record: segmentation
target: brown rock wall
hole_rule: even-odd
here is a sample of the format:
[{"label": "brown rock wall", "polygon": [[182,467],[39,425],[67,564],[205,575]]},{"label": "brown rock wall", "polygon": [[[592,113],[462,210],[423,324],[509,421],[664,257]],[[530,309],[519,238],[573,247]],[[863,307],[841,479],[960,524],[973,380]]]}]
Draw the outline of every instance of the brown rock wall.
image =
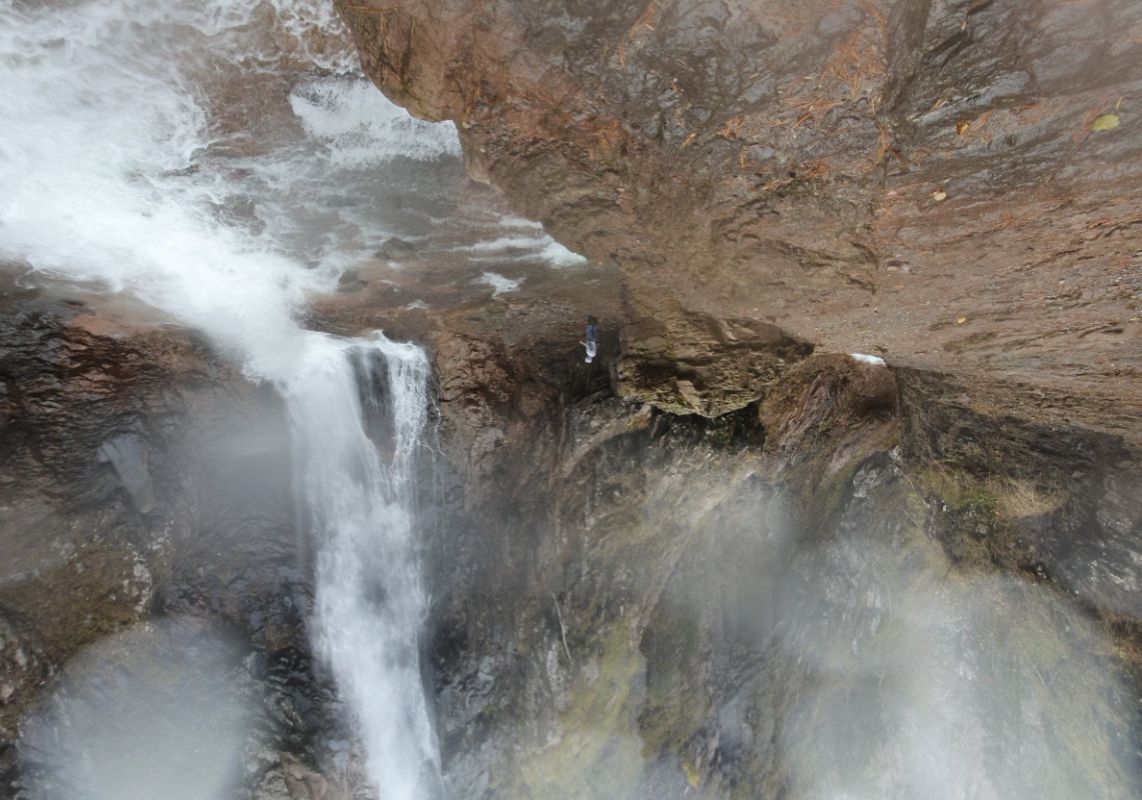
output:
[{"label": "brown rock wall", "polygon": [[[774,340],[833,351],[879,353],[900,364],[956,372],[986,382],[1013,378],[1041,390],[1097,399],[1070,412],[1084,424],[1136,437],[1140,405],[1138,224],[1142,149],[1139,120],[1142,11],[1129,0],[788,2],[777,0],[714,2],[340,1],[338,6],[354,33],[365,70],[389,96],[424,117],[457,121],[471,173],[497,184],[516,208],[540,220],[566,245],[620,269],[623,286],[623,344],[618,373],[622,393],[664,406],[718,414],[760,395],[771,376],[754,362],[775,356]],[[1120,125],[1095,131],[1095,119],[1113,112]]]}]

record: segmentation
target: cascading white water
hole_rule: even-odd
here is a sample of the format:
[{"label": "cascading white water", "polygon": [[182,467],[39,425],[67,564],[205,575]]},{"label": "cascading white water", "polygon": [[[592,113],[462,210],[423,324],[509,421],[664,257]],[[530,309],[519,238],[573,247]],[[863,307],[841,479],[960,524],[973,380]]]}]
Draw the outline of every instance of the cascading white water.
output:
[{"label": "cascading white water", "polygon": [[[366,752],[368,773],[386,800],[408,800],[429,795],[438,779],[438,757],[420,678],[417,641],[427,602],[418,574],[414,528],[409,505],[411,459],[424,423],[427,363],[421,350],[383,338],[345,340],[304,330],[295,319],[308,294],[333,288],[345,257],[344,243],[374,235],[362,220],[338,221],[350,233],[332,243],[309,193],[287,182],[317,181],[312,163],[344,161],[331,155],[339,132],[348,131],[353,164],[378,140],[397,133],[382,155],[400,151],[399,136],[414,132],[414,158],[455,152],[455,131],[415,122],[374,93],[350,110],[319,95],[361,86],[360,75],[345,74],[353,60],[329,8],[304,2],[103,0],[61,8],[0,0],[0,82],[6,89],[0,119],[0,257],[46,272],[126,290],[185,324],[202,329],[254,379],[274,382],[286,400],[296,441],[298,477],[318,553],[315,639],[357,721]],[[215,86],[247,80],[252,72],[265,81],[285,75],[308,88],[292,103],[303,124],[269,143],[241,134],[209,100]],[[353,361],[384,364],[392,429],[391,456],[382,458],[366,433]],[[226,211],[236,194],[256,198],[259,220],[235,220]]]},{"label": "cascading white water", "polygon": [[[384,798],[408,799],[427,796],[439,781],[439,762],[421,684],[417,639],[427,604],[418,566],[410,506],[412,460],[425,423],[428,364],[422,350],[412,345],[394,343],[378,334],[373,340],[337,340],[314,333],[297,372],[283,387],[294,427],[297,458],[319,550],[317,567],[319,647],[337,677],[340,690],[357,713],[368,759],[368,772],[383,785]],[[387,396],[382,409],[392,430],[391,455],[383,460],[365,430],[351,358],[359,359],[363,370],[383,369]]]}]

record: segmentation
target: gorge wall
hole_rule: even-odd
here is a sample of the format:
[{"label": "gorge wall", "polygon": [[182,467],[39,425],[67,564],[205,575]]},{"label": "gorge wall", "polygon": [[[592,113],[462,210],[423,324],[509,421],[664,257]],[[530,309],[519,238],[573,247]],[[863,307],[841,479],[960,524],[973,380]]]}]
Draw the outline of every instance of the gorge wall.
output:
[{"label": "gorge wall", "polygon": [[[964,776],[1050,797],[1090,792],[1125,797],[1137,783],[1137,707],[1129,698],[1140,668],[1136,572],[1140,487],[1137,452],[1105,434],[980,415],[953,378],[854,363],[845,356],[811,356],[792,368],[763,401],[715,419],[673,414],[616,397],[605,368],[588,380],[557,329],[523,343],[498,341],[448,318],[424,333],[435,359],[437,456],[424,464],[422,507],[434,603],[426,654],[448,790],[461,797],[803,796],[832,781],[851,786],[872,779],[867,764],[918,756],[893,730],[905,696],[919,692],[936,727],[948,707],[921,687],[935,683],[956,698],[955,724],[972,727],[982,751],[944,740],[944,752],[964,761]],[[18,467],[15,447],[4,475],[14,497],[52,496],[34,526],[40,559],[60,566],[5,577],[4,610],[23,627],[5,642],[33,655],[4,701],[10,732],[76,651],[106,632],[156,613],[219,622],[235,631],[252,657],[238,669],[260,680],[258,734],[247,755],[252,797],[348,797],[362,788],[358,762],[337,759],[354,748],[329,680],[311,668],[306,628],[311,592],[306,545],[296,539],[280,407],[183,330],[156,328],[142,310],[68,292],[13,289],[5,324],[26,330],[27,347],[6,350],[10,429],[66,480]],[[154,499],[148,508],[135,474],[101,457],[105,442],[127,432],[137,435]],[[1015,785],[1003,759],[1024,767],[1048,755],[1054,764],[1037,783]],[[1003,714],[1067,732],[1049,746],[1032,732],[1012,736]],[[893,776],[889,791],[919,791],[918,776]],[[620,343],[605,331],[604,365],[615,357]],[[1018,642],[987,657],[979,641]],[[74,529],[78,550],[62,552],[63,529]],[[79,415],[85,396],[108,411]],[[143,375],[124,369],[139,352]],[[66,453],[44,444],[67,438]],[[96,393],[83,375],[102,376]],[[40,407],[65,416],[34,417]]]},{"label": "gorge wall", "polygon": [[[1137,455],[1112,437],[1076,431],[1066,433],[980,416],[956,399],[956,384],[929,374],[897,373],[834,356],[805,359],[763,403],[708,421],[623,403],[604,389],[546,404],[558,415],[492,414],[502,445],[484,473],[466,471],[467,512],[451,525],[436,564],[443,596],[432,650],[446,772],[457,795],[475,797],[807,797],[831,789],[876,786],[866,796],[953,795],[983,782],[1010,796],[1067,796],[1088,790],[1126,797],[1137,783],[1136,705],[1123,693],[1138,681],[1138,613],[1134,567],[1139,517]],[[471,441],[471,430],[486,430],[496,394],[485,386],[462,403],[441,404],[443,442]],[[899,732],[900,716],[913,712],[940,742],[936,761],[922,761],[923,744]],[[1090,749],[1070,735],[1096,717],[1120,732]],[[1049,744],[1030,729],[1007,728],[1021,714],[1063,735]],[[1081,711],[1056,693],[1068,685],[1099,711]],[[1038,780],[1020,767],[1052,752]],[[915,764],[916,774],[881,772],[883,762]],[[943,726],[972,731],[969,745]],[[960,763],[951,774],[937,765]]]},{"label": "gorge wall", "polygon": [[[455,785],[476,796],[811,796],[830,787],[876,786],[867,796],[943,796],[985,785],[1002,794],[1130,793],[1138,782],[1137,706],[1115,690],[1112,756],[1096,766],[1079,742],[1063,743],[1043,784],[994,765],[1034,762],[1034,735],[1017,754],[994,721],[1037,708],[1046,727],[1065,662],[1038,673],[1039,657],[1071,649],[1037,621],[1079,608],[1091,670],[1138,682],[1139,368],[1139,98],[1142,14],[1131,2],[566,2],[340,2],[368,74],[387,95],[420,117],[456,121],[470,175],[498,187],[515,209],[539,219],[562,242],[616,271],[622,305],[607,322],[617,338],[608,354],[609,388],[552,376],[558,343],[518,339],[519,303],[500,349],[486,319],[475,342],[437,349],[445,443],[452,438],[470,513],[441,558],[449,590],[434,646],[445,758]],[[893,734],[894,697],[921,680],[963,699],[961,712],[919,704],[979,732],[977,745],[938,744],[964,770],[957,775],[869,774],[867,763],[918,758],[916,748]],[[958,635],[1019,650],[975,672],[979,654],[943,644],[937,602],[960,608]],[[824,354],[856,351],[887,357],[891,373]],[[1022,676],[1023,712],[998,687],[1005,667]],[[984,677],[976,692],[947,670]],[[934,659],[886,656],[916,647]],[[823,633],[812,615],[844,621]],[[1092,789],[1091,775],[1119,776]],[[889,611],[894,590],[909,599]]]},{"label": "gorge wall", "polygon": [[[26,741],[22,765],[17,760],[17,738],[51,713],[64,670],[86,647],[116,640],[112,634],[127,630],[150,641],[102,651],[111,665],[77,699],[61,729],[78,728],[110,697],[123,706],[167,680],[190,686],[205,680],[203,703],[238,703],[209,693],[219,687],[186,669],[188,648],[211,653],[228,673],[257,681],[245,699],[253,708],[247,755],[258,779],[285,784],[280,752],[303,751],[327,721],[321,709],[333,695],[328,682],[311,674],[306,622],[313,598],[309,550],[296,529],[288,430],[279,399],[269,387],[251,384],[198,334],[163,321],[161,315],[135,301],[36,278],[16,265],[5,265],[0,290],[0,379],[5,390],[0,398],[3,562],[0,571],[0,797],[74,796],[75,787],[48,784],[32,795],[30,778],[48,765],[49,748],[41,752]],[[124,741],[123,719],[95,718],[104,742]],[[209,742],[216,729],[190,732]],[[165,619],[173,621],[139,629],[137,623]],[[184,753],[175,763],[195,763]],[[209,747],[197,754],[205,764]]]}]

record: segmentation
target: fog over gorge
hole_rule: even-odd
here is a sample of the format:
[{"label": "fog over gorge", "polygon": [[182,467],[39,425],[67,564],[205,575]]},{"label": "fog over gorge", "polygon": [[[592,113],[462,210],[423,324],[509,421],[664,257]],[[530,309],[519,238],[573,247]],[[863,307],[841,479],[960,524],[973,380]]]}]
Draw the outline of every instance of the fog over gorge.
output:
[{"label": "fog over gorge", "polygon": [[1142,77],[1142,8],[1127,0],[866,1],[720,0],[208,0],[0,0],[0,646],[0,798],[19,800],[412,800],[544,798],[906,799],[1133,798],[1142,794]]}]

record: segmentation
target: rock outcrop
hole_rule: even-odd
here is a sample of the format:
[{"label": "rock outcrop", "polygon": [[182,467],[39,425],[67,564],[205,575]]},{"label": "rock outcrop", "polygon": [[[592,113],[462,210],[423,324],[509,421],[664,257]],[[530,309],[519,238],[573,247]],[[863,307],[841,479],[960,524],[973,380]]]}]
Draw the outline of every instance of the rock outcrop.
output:
[{"label": "rock outcrop", "polygon": [[1139,303],[1142,137],[1139,121],[1142,9],[1130,0],[1058,0],[809,2],[777,0],[595,2],[339,0],[337,4],[355,36],[365,70],[388,96],[422,117],[457,121],[470,174],[495,183],[517,208],[538,219],[563,243],[621,271],[624,307],[620,392],[668,409],[718,414],[755,400],[782,367],[810,350],[883,354],[896,364],[959,374],[968,383],[989,385],[996,406],[1046,422],[1076,422],[1137,440],[1142,394]]},{"label": "rock outcrop", "polygon": [[[268,687],[256,698],[260,745],[266,756],[253,765],[255,775],[275,764],[274,747],[312,759],[309,745],[317,727],[328,723],[317,697],[331,698],[330,686],[312,675],[305,624],[312,594],[307,551],[295,528],[288,432],[279,401],[271,388],[254,386],[195,333],[161,322],[153,311],[130,299],[61,286],[10,265],[0,269],[0,481],[4,497],[0,513],[0,764],[0,796],[15,796],[17,727],[58,686],[62,668],[89,645],[156,615],[199,617],[185,629],[220,627],[237,634],[239,652],[259,654],[240,670],[252,685]],[[121,672],[156,677],[148,654],[125,654]]]},{"label": "rock outcrop", "polygon": [[[1142,492],[1137,453],[1105,433],[1054,430],[978,413],[953,378],[857,364],[843,356],[805,358],[761,402],[710,421],[622,402],[602,386],[568,392],[540,351],[531,371],[528,352],[437,355],[441,378],[477,363],[492,383],[452,384],[452,395],[440,405],[442,442],[461,479],[433,561],[440,598],[431,649],[446,777],[454,792],[467,797],[803,797],[824,786],[884,779],[867,771],[881,758],[909,760],[893,718],[929,691],[951,691],[990,760],[964,766],[971,775],[1018,794],[1026,777],[998,765],[1038,750],[1034,735],[1008,737],[1001,722],[1020,702],[1040,720],[1064,713],[1066,731],[1100,729],[1103,714],[1114,732],[1089,748],[1069,733],[1053,745],[1051,776],[1035,778],[1045,797],[1091,792],[1126,798],[1138,784],[1133,757],[1114,742],[1132,740],[1130,688],[1140,679],[1137,548]],[[500,436],[479,470],[451,448],[491,429]],[[531,401],[546,400],[546,413],[527,415],[513,373],[532,375]],[[921,728],[937,731],[947,710],[935,700]],[[885,794],[912,794],[919,784],[897,774]],[[1055,692],[1063,685],[1082,688],[1076,704]],[[485,400],[515,393],[516,411]],[[959,745],[947,741],[942,757],[956,759]],[[992,653],[978,663],[975,647]]]}]

